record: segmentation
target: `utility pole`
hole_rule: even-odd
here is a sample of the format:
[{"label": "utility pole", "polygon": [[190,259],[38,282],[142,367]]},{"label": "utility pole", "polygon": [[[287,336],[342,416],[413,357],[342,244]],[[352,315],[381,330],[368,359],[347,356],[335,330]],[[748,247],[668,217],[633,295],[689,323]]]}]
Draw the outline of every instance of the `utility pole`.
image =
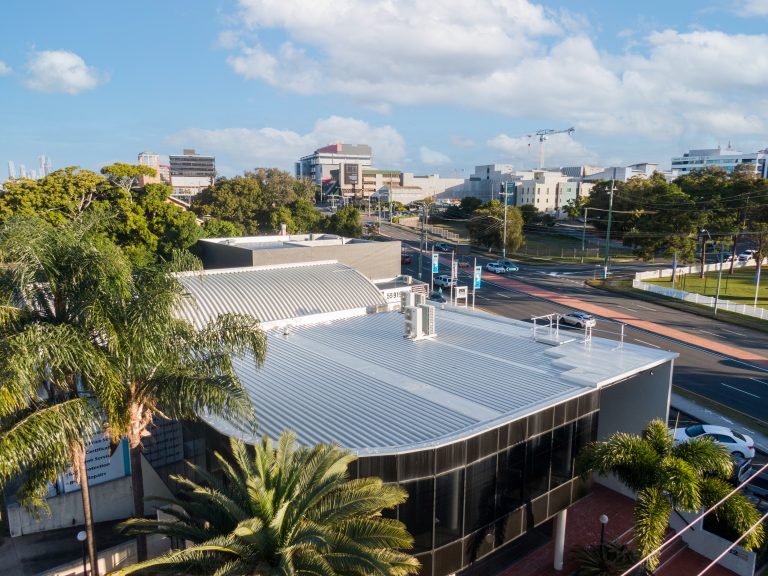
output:
[{"label": "utility pole", "polygon": [[582,253],[581,258],[581,263],[584,263],[585,245],[586,229],[588,214],[589,207],[585,207],[584,214],[584,218],[582,236],[582,245],[581,249]]},{"label": "utility pole", "polygon": [[424,251],[426,248],[426,231],[425,227],[426,219],[426,204],[422,204],[422,216],[421,229],[420,242],[419,261],[419,265],[418,278],[421,279],[422,278],[423,256]]},{"label": "utility pole", "polygon": [[503,230],[502,257],[502,261],[506,263],[506,243],[507,221],[507,183],[502,181],[501,186],[501,193],[504,199],[503,202],[504,217]]},{"label": "utility pole", "polygon": [[605,250],[605,257],[603,279],[607,281],[608,273],[610,254],[610,240],[612,220],[612,209],[614,193],[615,179],[615,167],[613,170],[613,177],[611,181],[611,185],[609,198],[608,219]]}]

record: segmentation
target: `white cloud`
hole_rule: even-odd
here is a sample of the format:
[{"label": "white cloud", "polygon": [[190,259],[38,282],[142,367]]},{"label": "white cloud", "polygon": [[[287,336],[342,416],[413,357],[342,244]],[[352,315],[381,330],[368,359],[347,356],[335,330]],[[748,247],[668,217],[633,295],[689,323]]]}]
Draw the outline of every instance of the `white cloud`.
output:
[{"label": "white cloud", "polygon": [[0,60],[0,76],[3,76],[8,74],[11,72],[11,68],[4,62]]},{"label": "white cloud", "polygon": [[[705,30],[686,31],[664,30],[633,35],[629,46],[614,54],[598,49],[587,32],[592,28],[582,14],[565,11],[554,12],[530,0],[477,0],[469,4],[460,0],[313,0],[239,0],[241,32],[227,61],[235,72],[245,77],[300,94],[341,94],[366,107],[388,113],[391,106],[444,104],[491,111],[523,119],[541,119],[529,129],[575,127],[580,131],[603,135],[635,134],[659,141],[693,133],[722,137],[712,131],[729,129],[723,111],[740,111],[733,129],[740,132],[752,125],[754,136],[768,123],[768,114],[755,104],[768,89],[768,59],[758,57],[768,52],[768,35],[729,34]],[[768,13],[768,0],[745,0],[741,8],[754,15]],[[276,46],[266,43],[264,31],[276,31],[283,42]]]},{"label": "white cloud", "polygon": [[450,163],[451,161],[450,157],[443,153],[431,149],[425,146],[420,146],[420,157],[422,162],[427,165],[442,165]]},{"label": "white cloud", "polygon": [[354,144],[363,143],[370,144],[375,154],[374,161],[378,167],[399,163],[405,157],[405,142],[401,135],[391,126],[372,126],[358,119],[332,116],[317,120],[311,132],[303,134],[293,131],[269,127],[209,129],[191,128],[172,135],[167,139],[170,145],[182,147],[196,147],[202,150],[214,151],[242,169],[249,169],[261,166],[277,166],[292,172],[294,161],[318,148],[332,143],[341,142]]},{"label": "white cloud", "polygon": [[469,138],[462,137],[462,136],[455,135],[450,137],[450,141],[452,145],[465,148],[469,148],[475,146],[475,141]]},{"label": "white cloud", "polygon": [[737,5],[734,10],[736,13],[745,17],[758,16],[768,16],[768,0],[745,0],[741,5]]},{"label": "white cloud", "polygon": [[72,52],[60,50],[35,52],[27,64],[27,77],[24,82],[27,87],[33,90],[45,92],[62,92],[70,94],[76,94],[82,91],[92,89],[107,78],[93,68],[89,67],[81,57]]},{"label": "white cloud", "polygon": [[[565,134],[555,134],[547,137],[543,144],[543,158],[545,167],[560,166],[574,164],[595,163],[598,159],[597,154],[591,151],[575,139]],[[487,144],[503,154],[503,161],[512,163],[520,167],[538,166],[542,145],[538,136],[511,137],[505,134],[501,134],[489,140]]]}]

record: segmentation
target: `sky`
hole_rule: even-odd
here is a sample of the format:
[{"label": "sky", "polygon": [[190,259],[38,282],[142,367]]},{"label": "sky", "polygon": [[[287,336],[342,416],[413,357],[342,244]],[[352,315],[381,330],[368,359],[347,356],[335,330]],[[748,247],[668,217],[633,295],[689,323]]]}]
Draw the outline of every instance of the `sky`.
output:
[{"label": "sky", "polygon": [[[6,161],[36,168],[38,155],[49,155],[55,168],[75,165],[94,170],[117,161],[135,163],[138,152],[149,150],[168,156],[188,147],[217,158],[218,173],[230,177],[256,167],[278,167],[292,172],[295,160],[335,141],[372,146],[375,167],[466,178],[477,164],[504,163],[522,169],[537,167],[542,152],[545,166],[614,165],[654,162],[667,169],[672,158],[692,148],[727,147],[750,153],[768,147],[768,0],[647,0],[640,2],[546,0],[138,0],[114,2],[99,0],[10,0],[2,4],[3,32],[0,46],[0,181],[6,177]],[[573,128],[574,132],[551,135],[541,148],[535,132]]]}]

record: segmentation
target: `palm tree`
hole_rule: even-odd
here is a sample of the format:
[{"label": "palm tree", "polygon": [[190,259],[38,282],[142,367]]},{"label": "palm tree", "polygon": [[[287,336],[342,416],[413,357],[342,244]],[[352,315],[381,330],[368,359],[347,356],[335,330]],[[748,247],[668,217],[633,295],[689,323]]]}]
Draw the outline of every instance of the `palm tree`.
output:
[{"label": "palm tree", "polygon": [[115,572],[120,576],[147,570],[164,573],[213,574],[219,576],[250,575],[258,576],[323,574],[328,576],[367,575],[403,576],[416,573],[419,567],[417,559],[399,550],[412,547],[413,539],[399,521],[382,517],[381,511],[405,502],[406,492],[396,485],[386,485],[378,478],[349,480],[347,467],[356,457],[337,446],[322,444],[309,448],[297,448],[295,434],[287,432],[281,435],[276,447],[265,437],[252,451],[239,441],[232,441],[232,462],[216,453],[223,475],[222,480],[200,468],[193,467],[204,483],[176,477],[185,487],[184,494],[165,510],[174,520],[133,519],[122,525],[130,533],[157,533],[179,538],[191,543],[189,547]]},{"label": "palm tree", "polygon": [[[656,419],[648,424],[641,436],[618,432],[613,434],[607,441],[590,443],[579,457],[579,466],[585,475],[592,469],[601,475],[615,474],[619,480],[636,493],[634,512],[634,531],[639,554],[643,557],[657,550],[662,544],[672,511],[698,512],[703,508],[710,508],[731,491],[732,487],[727,481],[733,471],[733,461],[728,451],[710,438],[698,438],[676,445],[667,426],[662,420]],[[717,521],[742,534],[759,521],[761,515],[745,497],[736,493],[712,513]],[[746,549],[757,549],[764,539],[764,529],[760,526],[741,542]],[[651,571],[659,564],[658,554],[653,554],[645,563]]]},{"label": "palm tree", "polygon": [[[230,314],[220,316],[201,330],[196,330],[187,322],[176,318],[174,313],[184,294],[183,286],[171,272],[175,267],[189,267],[189,262],[182,260],[136,270],[130,291],[110,302],[109,316],[113,329],[112,334],[103,343],[121,382],[121,398],[113,405],[115,409],[108,432],[114,441],[121,436],[127,439],[130,451],[132,485],[135,517],[144,517],[144,496],[141,460],[142,440],[151,434],[150,427],[157,416],[179,420],[196,420],[203,414],[222,417],[242,426],[251,427],[254,420],[250,402],[233,369],[232,356],[248,352],[258,366],[266,356],[266,338],[257,320],[249,316]],[[141,533],[137,539],[137,554],[140,562],[146,559],[146,537]]]},{"label": "palm tree", "polygon": [[119,395],[119,383],[110,363],[101,350],[101,338],[111,330],[104,303],[125,292],[130,282],[130,267],[118,248],[101,241],[92,233],[93,223],[81,218],[57,228],[37,218],[24,218],[7,221],[0,230],[0,486],[14,478],[23,477],[17,496],[21,504],[29,508],[46,507],[45,498],[49,482],[71,467],[80,483],[92,573],[98,576],[89,491],[85,463],[85,446],[89,438],[101,431],[102,417],[99,406],[111,414]]}]

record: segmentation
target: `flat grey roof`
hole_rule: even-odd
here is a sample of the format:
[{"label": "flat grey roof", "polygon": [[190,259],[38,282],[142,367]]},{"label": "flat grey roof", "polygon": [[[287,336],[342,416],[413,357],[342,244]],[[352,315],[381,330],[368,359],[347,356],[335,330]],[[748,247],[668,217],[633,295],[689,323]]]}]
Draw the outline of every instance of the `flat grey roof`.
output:
[{"label": "flat grey roof", "polygon": [[[300,443],[335,442],[360,454],[393,454],[442,445],[469,437],[672,360],[677,354],[596,338],[588,345],[575,340],[556,346],[532,340],[530,325],[517,321],[461,309],[436,309],[436,339],[411,340],[404,338],[404,316],[396,312],[381,312],[321,324],[297,326],[284,335],[282,330],[269,330],[267,362],[258,370],[248,359],[239,359],[235,366],[256,407],[258,433],[276,437],[286,428],[296,431]],[[222,433],[253,441],[253,437],[220,420],[209,422]]]}]

